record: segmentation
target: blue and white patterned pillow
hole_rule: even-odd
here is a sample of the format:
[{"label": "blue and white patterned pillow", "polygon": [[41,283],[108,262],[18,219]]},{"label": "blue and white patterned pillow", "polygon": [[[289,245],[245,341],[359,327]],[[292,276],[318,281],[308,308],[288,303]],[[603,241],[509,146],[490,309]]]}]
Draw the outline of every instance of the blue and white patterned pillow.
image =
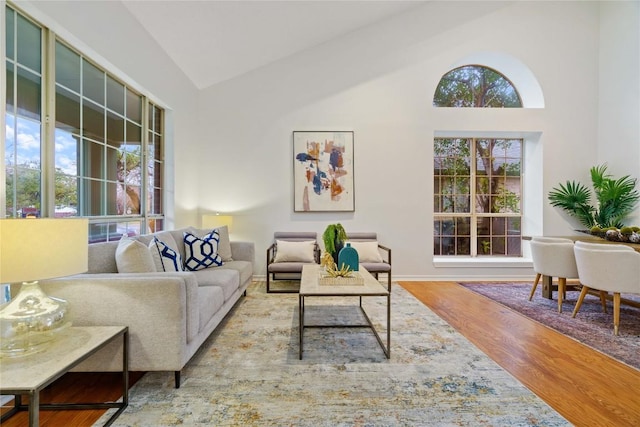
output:
[{"label": "blue and white patterned pillow", "polygon": [[149,248],[155,263],[157,271],[183,271],[184,269],[181,255],[167,244],[154,236],[154,240],[150,243]]},{"label": "blue and white patterned pillow", "polygon": [[200,238],[188,232],[184,232],[185,260],[185,269],[193,271],[207,268],[213,266],[219,266],[223,265],[222,259],[218,252],[218,248],[220,241],[220,237],[217,230],[213,230],[212,232]]}]

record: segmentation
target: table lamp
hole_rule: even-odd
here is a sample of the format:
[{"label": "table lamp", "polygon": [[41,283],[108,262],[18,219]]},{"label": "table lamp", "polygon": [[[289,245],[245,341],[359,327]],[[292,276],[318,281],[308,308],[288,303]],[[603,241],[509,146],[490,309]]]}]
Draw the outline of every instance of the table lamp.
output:
[{"label": "table lamp", "polygon": [[209,228],[213,229],[227,225],[229,233],[231,233],[231,228],[233,221],[233,217],[230,215],[221,215],[219,213],[215,214],[209,214],[203,215],[202,220],[202,228]]},{"label": "table lamp", "polygon": [[71,324],[67,316],[67,304],[64,300],[48,297],[39,286],[38,280],[56,278],[86,272],[88,268],[88,219],[0,219],[0,284],[23,283],[15,298],[0,307],[0,357],[11,357],[28,355],[43,349],[55,339],[57,333]]}]

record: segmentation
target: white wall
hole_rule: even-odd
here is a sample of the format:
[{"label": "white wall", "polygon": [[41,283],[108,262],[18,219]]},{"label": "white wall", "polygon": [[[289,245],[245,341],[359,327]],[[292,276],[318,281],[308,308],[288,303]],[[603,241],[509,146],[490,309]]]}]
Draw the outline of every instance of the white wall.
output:
[{"label": "white wall", "polygon": [[134,87],[148,95],[160,105],[167,108],[167,133],[165,137],[167,144],[167,175],[166,186],[168,199],[176,202],[168,204],[167,219],[170,226],[178,227],[197,223],[197,189],[187,184],[198,180],[198,167],[191,162],[197,155],[198,146],[193,143],[199,136],[197,125],[197,104],[198,90],[132,16],[120,1],[22,1],[17,5],[28,14],[53,30],[61,37]]},{"label": "white wall", "polygon": [[[394,278],[531,278],[530,266],[471,262],[466,266],[434,266],[432,240],[432,142],[434,134],[446,131],[523,132],[528,139],[528,155],[537,160],[526,164],[528,187],[524,203],[534,216],[524,233],[566,234],[576,226],[546,202],[546,195],[553,186],[568,179],[582,179],[598,158],[599,10],[596,2],[562,2],[512,3],[493,2],[433,2],[407,13],[202,91],[200,117],[204,134],[201,144],[201,169],[210,168],[200,183],[200,212],[221,211],[235,214],[234,237],[256,241],[259,274],[264,274],[264,251],[276,230],[312,230],[321,234],[327,224],[340,221],[348,231],[377,231],[382,242],[393,249]],[[292,134],[294,130],[355,130],[355,183],[356,209],[354,213],[294,213],[292,198]],[[478,52],[496,53],[524,64],[536,76],[544,95],[544,108],[513,110],[476,110],[436,109],[431,106],[433,93],[441,76],[466,57],[477,57]]]},{"label": "white wall", "polygon": [[[628,175],[640,180],[640,94],[640,2],[636,1],[626,2],[603,2],[600,7],[599,106],[600,110],[598,134],[598,164],[607,163],[609,172],[616,178]],[[635,215],[626,222],[632,225],[640,225],[640,209],[637,209]]]},{"label": "white wall", "polygon": [[[38,1],[20,3],[21,7],[87,53],[120,70],[119,76],[156,97],[156,101],[168,108],[168,188],[170,192],[169,222],[177,227],[199,223],[201,214],[216,211],[235,214],[233,238],[256,241],[257,275],[264,274],[264,252],[276,230],[312,230],[321,234],[327,224],[339,221],[350,231],[378,231],[381,241],[393,249],[394,275],[397,279],[531,278],[529,265],[468,263],[472,266],[434,266],[432,242],[432,141],[435,134],[450,131],[521,134],[527,139],[525,208],[528,216],[525,234],[565,234],[577,226],[545,201],[547,192],[558,183],[572,178],[588,182],[588,169],[597,162],[609,161],[612,173],[638,175],[640,157],[638,121],[639,103],[638,2],[481,2],[430,2],[422,7],[199,92],[118,1]],[[355,130],[355,180],[356,210],[352,213],[294,213],[292,195],[292,134],[294,130]],[[525,66],[542,88],[545,107],[516,110],[466,110],[434,109],[430,103],[440,76],[469,59],[507,57]]]}]

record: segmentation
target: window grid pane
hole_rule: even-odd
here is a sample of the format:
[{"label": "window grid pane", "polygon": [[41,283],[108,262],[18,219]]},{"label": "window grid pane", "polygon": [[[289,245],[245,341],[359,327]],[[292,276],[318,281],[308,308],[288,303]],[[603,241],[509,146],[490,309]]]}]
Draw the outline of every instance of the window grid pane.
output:
[{"label": "window grid pane", "polygon": [[[69,146],[65,153],[56,153],[56,165],[71,162],[63,159],[75,154],[79,166],[75,167],[76,202],[81,215],[93,217],[110,216],[109,222],[98,221],[92,232],[93,240],[112,240],[121,234],[122,224],[132,220],[123,217],[139,216],[141,222],[134,229],[155,230],[163,226],[162,183],[163,150],[162,125],[163,110],[150,103],[149,120],[144,123],[142,108],[144,97],[67,46],[62,41],[56,40],[56,69],[64,70],[63,78],[57,79],[56,92],[61,99],[56,101],[57,110],[57,138],[65,140]],[[148,221],[144,215],[154,214],[153,226],[143,225]],[[73,180],[60,178],[59,182],[72,186]],[[151,209],[143,210],[142,200],[147,200]],[[64,175],[68,178],[74,174],[70,168]],[[66,194],[73,193],[73,189],[68,188]],[[141,138],[148,133],[148,141]],[[148,149],[150,157],[145,161]],[[143,182],[149,182],[145,188]]]},{"label": "window grid pane", "polygon": [[7,5],[5,11],[5,57],[6,77],[5,88],[6,92],[5,115],[5,143],[4,150],[5,180],[5,202],[6,216],[12,218],[41,216],[42,178],[42,166],[41,162],[42,152],[41,128],[42,106],[42,88],[41,63],[42,29],[37,25],[18,13]]},{"label": "window grid pane", "polygon": [[435,138],[434,146],[434,255],[483,256],[521,256],[521,185],[522,139],[493,139],[489,138],[473,139]]},{"label": "window grid pane", "polygon": [[[83,215],[91,218],[109,216],[108,221],[98,220],[92,229],[92,235],[116,236],[124,228],[127,235],[142,230],[160,230],[164,226],[162,197],[163,185],[163,110],[152,104],[148,116],[142,107],[147,102],[146,98],[91,61],[65,42],[57,39],[50,52],[43,52],[43,35],[46,29],[6,4],[5,10],[6,124],[5,136],[6,208],[8,217],[40,216],[42,211],[42,169],[54,169],[54,197],[46,211],[57,217]],[[47,77],[43,59],[46,55],[52,58],[55,71],[54,104],[50,112],[42,102],[44,95],[43,82]],[[42,118],[45,114],[54,118],[55,130],[51,141],[42,131]],[[55,151],[51,164],[42,165],[44,149]],[[153,209],[153,218],[147,218],[141,200],[148,200]],[[146,159],[148,145],[152,147],[150,159]],[[138,216],[133,220],[126,215]]]}]

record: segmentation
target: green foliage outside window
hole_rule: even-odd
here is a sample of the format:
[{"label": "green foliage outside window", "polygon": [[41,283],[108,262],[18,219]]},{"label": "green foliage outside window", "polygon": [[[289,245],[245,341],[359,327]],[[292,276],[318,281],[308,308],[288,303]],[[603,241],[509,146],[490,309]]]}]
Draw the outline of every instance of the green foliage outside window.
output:
[{"label": "green foliage outside window", "polygon": [[489,68],[475,65],[470,65],[454,69],[443,76],[436,90],[432,104],[437,107],[479,107],[502,108],[515,108],[522,107],[522,102],[514,86],[505,76]]}]

